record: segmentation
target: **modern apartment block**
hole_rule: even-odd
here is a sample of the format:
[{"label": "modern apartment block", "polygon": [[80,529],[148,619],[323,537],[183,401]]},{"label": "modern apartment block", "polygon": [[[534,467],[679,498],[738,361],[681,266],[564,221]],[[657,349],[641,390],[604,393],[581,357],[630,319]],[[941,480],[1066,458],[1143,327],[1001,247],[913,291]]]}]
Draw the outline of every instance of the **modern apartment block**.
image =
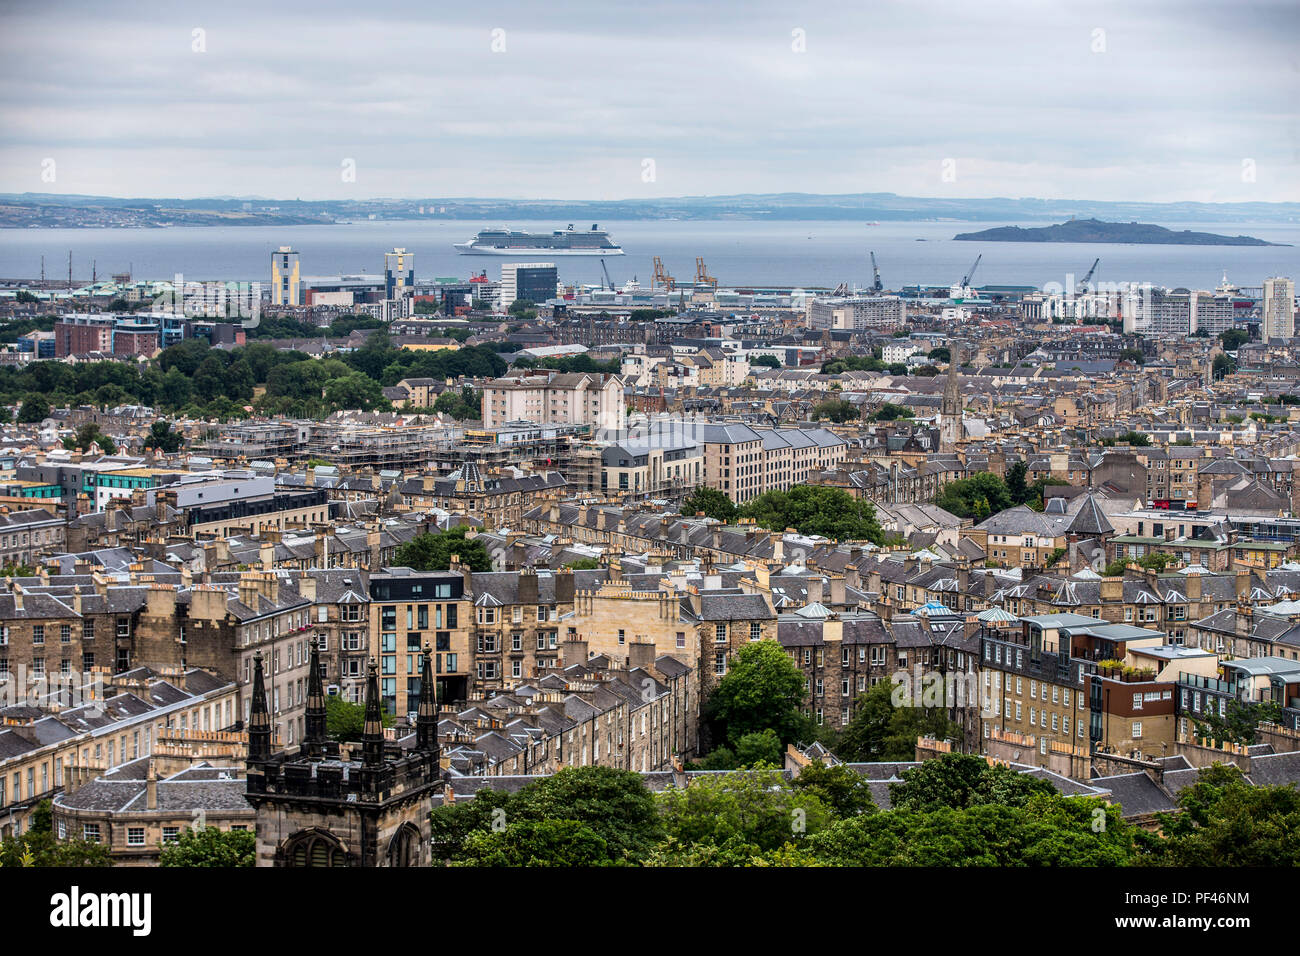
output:
[{"label": "modern apartment block", "polygon": [[1295,284],[1291,278],[1273,277],[1265,280],[1263,286],[1262,315],[1262,334],[1266,340],[1279,339],[1289,339],[1295,336]]},{"label": "modern apartment block", "polygon": [[303,304],[302,278],[299,254],[288,246],[281,246],[271,256],[271,280],[272,304],[276,306],[298,306]]},{"label": "modern apartment block", "polygon": [[391,568],[370,575],[370,645],[372,654],[378,654],[380,697],[385,711],[402,717],[416,711],[420,690],[421,651],[427,643],[431,648],[438,701],[466,701],[470,685],[472,608],[468,574],[462,572],[455,556],[450,571],[420,572],[405,568]]},{"label": "modern apartment block", "polygon": [[863,297],[814,299],[809,308],[809,328],[823,330],[830,329],[849,330],[888,329],[901,328],[906,322],[906,306],[902,299],[896,296],[861,296]]},{"label": "modern apartment block", "polygon": [[395,248],[392,252],[385,254],[385,298],[391,300],[401,298],[414,292],[414,254],[408,252],[403,248]]}]

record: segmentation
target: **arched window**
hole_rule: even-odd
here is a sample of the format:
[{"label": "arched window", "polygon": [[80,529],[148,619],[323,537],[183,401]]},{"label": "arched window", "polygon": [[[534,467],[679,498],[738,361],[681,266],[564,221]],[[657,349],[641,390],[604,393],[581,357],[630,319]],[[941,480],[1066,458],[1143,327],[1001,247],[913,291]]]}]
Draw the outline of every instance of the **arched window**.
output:
[{"label": "arched window", "polygon": [[388,850],[388,866],[393,867],[416,867],[420,865],[420,835],[417,829],[411,824],[406,824],[395,833],[390,842]]},{"label": "arched window", "polygon": [[282,866],[300,868],[313,867],[348,867],[347,855],[338,840],[326,831],[318,830],[308,830],[296,834],[285,843],[281,852]]}]

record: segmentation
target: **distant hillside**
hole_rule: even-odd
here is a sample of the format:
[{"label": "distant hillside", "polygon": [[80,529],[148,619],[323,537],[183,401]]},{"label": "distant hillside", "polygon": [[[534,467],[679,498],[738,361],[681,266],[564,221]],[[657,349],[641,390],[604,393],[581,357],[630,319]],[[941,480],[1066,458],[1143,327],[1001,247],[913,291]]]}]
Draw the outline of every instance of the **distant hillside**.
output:
[{"label": "distant hillside", "polygon": [[1233,237],[1185,230],[1176,232],[1154,224],[1109,222],[1093,219],[1083,219],[1042,227],[1008,226],[955,235],[956,240],[1004,242],[1050,242],[1254,246],[1286,245],[1241,235]]},{"label": "distant hillside", "polygon": [[1049,223],[1067,220],[1158,221],[1168,223],[1294,223],[1300,220],[1300,203],[1155,203],[993,198],[977,199],[909,197],[886,193],[824,195],[797,193],[648,198],[601,201],[533,200],[459,197],[406,199],[386,198],[334,200],[272,199],[241,197],[128,199],[73,194],[0,194],[0,227],[154,227],[180,225],[275,225],[367,220],[439,219],[476,222],[482,226],[522,220],[557,223],[641,220],[736,220],[783,221],[808,220],[874,222],[896,221],[1037,222]]}]

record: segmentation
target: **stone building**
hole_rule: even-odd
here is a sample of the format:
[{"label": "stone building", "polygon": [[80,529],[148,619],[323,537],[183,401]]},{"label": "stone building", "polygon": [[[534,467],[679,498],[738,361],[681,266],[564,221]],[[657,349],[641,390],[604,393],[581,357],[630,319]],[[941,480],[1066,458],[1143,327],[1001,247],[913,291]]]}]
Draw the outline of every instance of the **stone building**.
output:
[{"label": "stone building", "polygon": [[427,643],[421,655],[419,698],[414,746],[407,750],[385,739],[382,723],[378,670],[373,660],[369,663],[365,700],[365,721],[358,755],[352,745],[327,739],[325,697],[320,676],[319,652],[312,648],[306,727],[300,748],[271,753],[271,725],[260,653],[255,660],[252,713],[250,717],[247,798],[256,810],[257,865],[280,867],[409,867],[430,865],[430,812],[432,798],[442,779],[431,649]]}]

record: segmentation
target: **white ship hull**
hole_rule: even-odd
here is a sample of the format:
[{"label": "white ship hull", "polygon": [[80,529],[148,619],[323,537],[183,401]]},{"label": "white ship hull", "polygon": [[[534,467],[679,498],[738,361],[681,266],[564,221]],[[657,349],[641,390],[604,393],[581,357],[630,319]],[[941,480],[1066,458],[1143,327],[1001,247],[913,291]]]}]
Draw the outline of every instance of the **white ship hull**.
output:
[{"label": "white ship hull", "polygon": [[518,248],[477,245],[471,242],[453,244],[459,254],[486,255],[524,259],[560,256],[581,256],[596,257],[625,255],[624,250],[616,247],[607,249],[593,248],[574,249],[537,247],[531,248]]}]

